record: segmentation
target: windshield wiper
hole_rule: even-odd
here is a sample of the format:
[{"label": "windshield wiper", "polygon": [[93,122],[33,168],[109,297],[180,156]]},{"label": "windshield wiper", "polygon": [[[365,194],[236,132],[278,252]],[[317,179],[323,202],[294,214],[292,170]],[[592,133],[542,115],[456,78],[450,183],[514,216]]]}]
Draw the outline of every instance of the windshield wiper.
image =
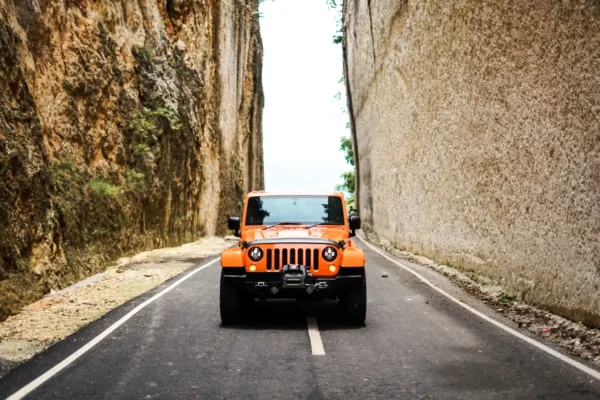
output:
[{"label": "windshield wiper", "polygon": [[324,225],[338,225],[340,224],[335,224],[331,222],[321,222],[319,223],[305,227],[305,229],[310,229],[317,226]]},{"label": "windshield wiper", "polygon": [[262,230],[266,230],[277,226],[284,225],[303,225],[299,222],[281,222],[262,228]]}]

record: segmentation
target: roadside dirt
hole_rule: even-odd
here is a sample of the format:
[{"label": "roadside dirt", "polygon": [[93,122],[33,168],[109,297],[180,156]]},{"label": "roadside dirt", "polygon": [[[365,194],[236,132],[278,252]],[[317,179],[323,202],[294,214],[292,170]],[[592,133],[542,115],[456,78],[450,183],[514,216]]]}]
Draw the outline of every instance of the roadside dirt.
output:
[{"label": "roadside dirt", "polygon": [[549,312],[524,303],[506,293],[501,286],[479,283],[457,270],[446,265],[440,265],[427,258],[397,249],[389,242],[368,229],[363,229],[367,239],[372,243],[397,257],[432,269],[445,276],[453,283],[488,305],[497,312],[517,323],[519,327],[527,330],[566,349],[569,355],[577,356],[600,365],[600,330],[588,327],[580,323],[574,322]]},{"label": "roadside dirt", "polygon": [[225,249],[234,245],[238,239],[234,237],[224,238],[207,238],[175,248],[165,248],[144,252],[131,257],[118,260],[117,264],[100,273],[58,292],[51,293],[40,300],[23,308],[20,313],[0,323],[0,378],[16,366],[102,316],[111,310],[157,286],[180,273],[197,265],[203,260],[217,255]]}]

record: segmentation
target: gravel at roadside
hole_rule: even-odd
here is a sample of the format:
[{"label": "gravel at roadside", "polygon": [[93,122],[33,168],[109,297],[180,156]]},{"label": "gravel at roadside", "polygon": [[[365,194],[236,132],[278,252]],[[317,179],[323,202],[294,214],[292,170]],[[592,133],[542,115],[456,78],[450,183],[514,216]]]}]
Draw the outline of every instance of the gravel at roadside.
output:
[{"label": "gravel at roadside", "polygon": [[518,326],[555,343],[566,349],[570,355],[577,356],[600,365],[600,329],[595,329],[559,316],[552,313],[524,303],[506,293],[501,286],[480,283],[453,268],[446,265],[440,265],[427,258],[397,249],[388,240],[381,238],[367,227],[362,230],[370,242],[399,258],[430,268],[445,276],[452,282],[491,307],[497,312],[515,322]]},{"label": "gravel at roadside", "polygon": [[195,266],[204,259],[216,256],[225,249],[234,246],[238,239],[233,237],[224,238],[204,238],[196,242],[173,248],[156,249],[118,260],[116,264],[105,271],[60,291],[51,293],[40,300],[23,308],[20,313],[0,323],[0,378],[16,366],[102,316],[111,310],[155,287],[186,270]]}]

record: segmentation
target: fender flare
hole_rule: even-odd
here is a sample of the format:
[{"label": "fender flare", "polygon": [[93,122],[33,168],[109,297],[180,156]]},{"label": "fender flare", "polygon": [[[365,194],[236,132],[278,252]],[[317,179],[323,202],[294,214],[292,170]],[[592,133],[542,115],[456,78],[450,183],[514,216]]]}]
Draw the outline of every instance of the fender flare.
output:
[{"label": "fender flare", "polygon": [[232,249],[225,250],[222,254],[220,259],[221,267],[225,268],[236,267],[244,267],[243,256],[241,248],[237,247]]},{"label": "fender flare", "polygon": [[342,268],[364,268],[365,264],[365,258],[364,253],[362,250],[355,247],[347,247],[343,252],[342,260],[341,265]]}]

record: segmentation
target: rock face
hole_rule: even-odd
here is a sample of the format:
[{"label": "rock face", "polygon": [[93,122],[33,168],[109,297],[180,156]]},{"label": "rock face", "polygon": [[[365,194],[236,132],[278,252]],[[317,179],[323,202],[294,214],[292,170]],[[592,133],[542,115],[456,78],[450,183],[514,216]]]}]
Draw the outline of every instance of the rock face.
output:
[{"label": "rock face", "polygon": [[263,98],[261,82],[262,50],[257,14],[258,0],[136,0],[128,1],[80,0],[0,0],[0,320],[48,292],[101,269],[109,261],[131,251],[195,240],[202,234],[225,233],[227,214],[238,214],[243,193],[263,187],[262,146],[262,114]]},{"label": "rock face", "polygon": [[455,266],[474,275],[491,279],[531,303],[579,321],[600,327],[600,5],[597,1],[561,0],[508,2],[502,0],[416,1],[379,2],[364,0],[345,1],[345,65],[351,117],[357,157],[358,195],[361,216],[382,236],[403,248]]}]

